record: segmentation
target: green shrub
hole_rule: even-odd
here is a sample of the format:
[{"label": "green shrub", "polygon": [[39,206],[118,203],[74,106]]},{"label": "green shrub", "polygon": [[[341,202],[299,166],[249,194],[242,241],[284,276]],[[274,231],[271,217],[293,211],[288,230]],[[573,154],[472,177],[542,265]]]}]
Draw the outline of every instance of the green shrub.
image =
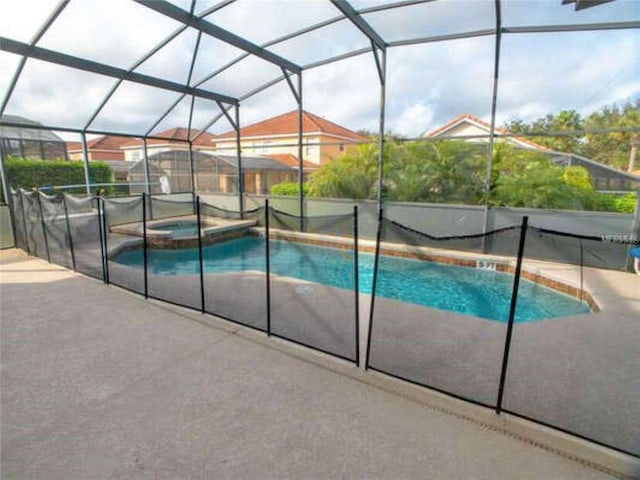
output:
[{"label": "green shrub", "polygon": [[[28,190],[38,187],[84,184],[85,180],[83,163],[78,161],[58,160],[41,160],[19,159],[8,157],[5,162],[6,171],[9,183],[14,189],[21,188]],[[112,168],[107,163],[99,162],[91,162],[89,166],[91,183],[107,183],[112,182]],[[85,188],[66,190],[71,193],[85,193]],[[109,194],[111,190],[108,186],[104,193]]]},{"label": "green shrub", "polygon": [[[276,195],[297,196],[299,192],[299,184],[296,182],[282,182],[282,183],[271,186],[271,194]],[[308,184],[304,183],[303,186],[303,194],[307,196],[309,189]]]},{"label": "green shrub", "polygon": [[621,195],[606,193],[599,194],[598,202],[600,210],[621,213],[634,213],[636,205],[636,193],[632,193]]}]

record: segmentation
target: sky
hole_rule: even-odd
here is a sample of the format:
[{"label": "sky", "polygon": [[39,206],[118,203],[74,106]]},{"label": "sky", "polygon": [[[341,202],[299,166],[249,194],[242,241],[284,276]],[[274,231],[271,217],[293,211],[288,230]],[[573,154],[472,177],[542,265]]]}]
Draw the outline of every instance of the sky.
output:
[{"label": "sky", "polygon": [[[585,115],[597,108],[640,98],[640,29],[614,31],[502,35],[497,108],[498,125],[510,119],[530,120],[565,109],[574,109]],[[388,48],[385,128],[397,134],[414,138],[465,112],[489,120],[492,99],[495,35]],[[127,69],[180,26],[177,22],[129,0],[72,0],[36,45]],[[84,127],[116,80],[28,59],[5,113],[20,115],[52,126]],[[377,130],[379,120],[380,84],[372,52],[303,72],[303,108],[354,130]],[[363,18],[388,42],[489,29],[495,26],[494,4],[489,0],[438,0],[395,10],[365,14]],[[260,45],[286,34],[341,14],[328,0],[238,0],[205,18],[210,22]],[[237,98],[283,74],[278,67],[258,58],[247,58],[212,79],[206,77],[243,53],[238,49],[203,34],[189,84]],[[579,12],[557,0],[502,0],[502,19],[504,27],[612,22],[640,20],[640,0],[620,0]],[[180,95],[124,81],[94,120],[89,128],[142,135],[149,130]],[[269,50],[302,66],[369,46],[369,40],[346,19],[295,39],[269,46]],[[54,0],[3,0],[0,18],[0,35],[28,43],[58,3]],[[198,32],[187,29],[134,71],[186,84]],[[240,103],[241,125],[247,125],[298,108],[285,81]],[[184,98],[151,133],[178,126],[187,127],[191,99]],[[214,101],[196,100],[192,127],[202,129],[221,111]],[[20,57],[0,51],[0,99],[4,97]],[[230,124],[223,118],[209,129],[215,134],[231,129]],[[196,15],[218,1],[196,0]],[[366,8],[381,2],[352,0],[355,9]],[[172,0],[178,7],[188,10],[192,0]]]}]

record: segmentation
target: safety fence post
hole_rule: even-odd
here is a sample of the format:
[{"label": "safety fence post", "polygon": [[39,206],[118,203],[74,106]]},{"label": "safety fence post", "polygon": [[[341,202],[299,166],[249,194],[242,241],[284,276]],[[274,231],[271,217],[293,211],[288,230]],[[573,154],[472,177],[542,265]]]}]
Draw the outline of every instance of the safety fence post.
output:
[{"label": "safety fence post", "polygon": [[21,212],[23,220],[24,239],[28,255],[32,255],[31,250],[29,243],[29,238],[27,232],[27,221],[24,204],[23,197],[23,193],[22,189],[18,189],[18,193],[20,201]]},{"label": "safety fence post", "polygon": [[103,267],[103,283],[110,284],[108,258],[108,223],[106,215],[106,208],[104,198],[99,196],[94,198],[96,198],[98,210],[98,218],[99,230],[101,241],[102,269]]},{"label": "safety fence post", "polygon": [[265,242],[266,281],[266,291],[267,313],[267,335],[271,337],[271,296],[270,273],[270,227],[269,222],[270,212],[269,201],[267,197],[265,200]]},{"label": "safety fence post", "polygon": [[67,232],[69,240],[69,245],[72,263],[73,270],[76,271],[76,264],[74,248],[71,229],[70,224],[68,210],[67,206],[66,197],[64,193],[62,193],[62,201],[64,209],[65,217]]},{"label": "safety fence post", "polygon": [[358,234],[359,236],[358,227],[358,206],[354,204],[353,213],[353,237],[354,259],[354,282],[355,304],[355,318],[356,366],[360,366],[360,330],[359,319],[360,315],[359,302],[359,269]]},{"label": "safety fence post", "polygon": [[371,293],[369,319],[369,327],[367,341],[367,345],[365,365],[365,369],[368,369],[370,356],[372,332],[373,328],[373,323],[375,300],[375,296],[377,279],[379,260],[381,236],[383,217],[383,209],[380,207],[379,212],[376,239],[376,244],[375,251]]},{"label": "safety fence post", "polygon": [[201,307],[201,313],[206,313],[205,298],[204,278],[203,257],[202,230],[201,216],[200,199],[199,194],[196,198],[196,212],[197,218],[198,240],[199,269],[200,283]]},{"label": "safety fence post", "polygon": [[148,256],[147,233],[146,204],[146,193],[142,192],[142,208],[143,230],[143,248],[144,270],[144,294],[145,298],[149,298],[148,291]]},{"label": "safety fence post", "polygon": [[48,238],[44,219],[44,215],[41,200],[41,194],[37,189],[35,193],[37,197],[38,204],[40,216],[41,224],[47,257],[48,262],[51,263],[50,250],[49,251]]},{"label": "safety fence post", "polygon": [[508,363],[510,349],[516,310],[519,285],[525,243],[528,223],[528,216],[523,216],[522,220],[519,247],[512,292],[510,308],[507,328],[503,358],[496,409],[497,414],[501,413]]}]

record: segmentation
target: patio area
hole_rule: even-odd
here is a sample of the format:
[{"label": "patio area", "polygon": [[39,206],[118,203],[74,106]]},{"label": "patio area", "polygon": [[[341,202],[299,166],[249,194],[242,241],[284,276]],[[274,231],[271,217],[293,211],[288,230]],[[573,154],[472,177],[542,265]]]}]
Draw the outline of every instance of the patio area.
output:
[{"label": "patio area", "polygon": [[[430,403],[408,387],[393,389],[394,382],[347,364],[207,316],[155,303],[12,250],[0,252],[2,311],[2,477],[11,479],[140,478],[515,478],[593,479],[614,478],[608,474],[521,440],[473,419],[490,413],[469,413],[481,407],[466,406],[467,414],[453,413],[460,402],[435,396]],[[623,469],[631,477],[634,466],[628,458]]]}]

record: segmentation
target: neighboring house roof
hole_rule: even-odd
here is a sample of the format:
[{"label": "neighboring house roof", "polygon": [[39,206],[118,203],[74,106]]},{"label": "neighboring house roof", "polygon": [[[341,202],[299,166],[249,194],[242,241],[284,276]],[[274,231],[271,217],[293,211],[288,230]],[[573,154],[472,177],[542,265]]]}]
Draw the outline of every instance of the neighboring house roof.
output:
[{"label": "neighboring house roof", "polygon": [[[257,138],[277,136],[286,136],[297,135],[298,131],[298,111],[294,110],[260,122],[249,125],[240,129],[240,136],[246,138]],[[354,141],[364,141],[368,139],[360,134],[313,114],[303,111],[303,127],[302,129],[304,134],[323,134],[343,138]],[[216,138],[223,140],[234,139],[236,134],[235,130],[231,130],[220,135]]]},{"label": "neighboring house roof", "polygon": [[[17,139],[53,142],[64,142],[64,140],[50,130],[46,130],[25,128],[21,128],[18,126],[12,126],[0,125],[0,137],[4,138]],[[29,125],[34,126],[42,126],[41,123],[16,115],[9,115],[5,114],[0,117],[0,122]]]},{"label": "neighboring house roof", "polygon": [[[459,126],[464,123],[470,124],[485,131],[490,134],[491,128],[490,124],[470,114],[461,114],[437,128],[427,133],[423,134],[423,138],[433,138],[443,136],[445,136],[447,132]],[[538,150],[551,151],[546,147],[522,137],[507,137],[506,139],[523,147]],[[509,135],[513,132],[495,126],[495,134]]]},{"label": "neighboring house roof", "polygon": [[[87,141],[87,148],[90,150],[110,150],[119,151],[121,146],[125,145],[131,141],[131,137],[111,136],[104,135],[91,140]],[[82,142],[67,142],[67,148],[70,154],[78,151],[82,151]]]},{"label": "neighboring house roof", "polygon": [[[263,156],[273,159],[289,167],[294,168],[298,168],[298,157],[292,154],[267,154]],[[303,160],[303,169],[317,169],[319,165]]]},{"label": "neighboring house roof", "polygon": [[[242,155],[242,164],[243,170],[283,170],[287,171],[292,170],[292,167],[286,165],[272,158],[257,156],[246,156]],[[239,167],[238,166],[237,156],[233,155],[222,155],[216,154],[215,157],[225,162],[235,168]]]},{"label": "neighboring house roof", "polygon": [[[152,135],[155,137],[161,137],[166,138],[166,140],[154,138],[147,140],[147,145],[184,144],[187,139],[188,128],[176,127]],[[207,132],[203,132],[193,143],[192,145],[214,147],[216,136]],[[122,145],[125,149],[134,147],[139,148],[142,144],[141,139],[132,139]],[[191,137],[195,136],[197,130],[191,129]]]},{"label": "neighboring house roof", "polygon": [[592,172],[597,172],[602,175],[606,175],[610,177],[616,177],[627,180],[640,181],[640,170],[633,172],[627,172],[576,154],[551,151],[550,154],[551,158],[557,163],[563,163],[567,166],[581,166],[586,168]]}]

